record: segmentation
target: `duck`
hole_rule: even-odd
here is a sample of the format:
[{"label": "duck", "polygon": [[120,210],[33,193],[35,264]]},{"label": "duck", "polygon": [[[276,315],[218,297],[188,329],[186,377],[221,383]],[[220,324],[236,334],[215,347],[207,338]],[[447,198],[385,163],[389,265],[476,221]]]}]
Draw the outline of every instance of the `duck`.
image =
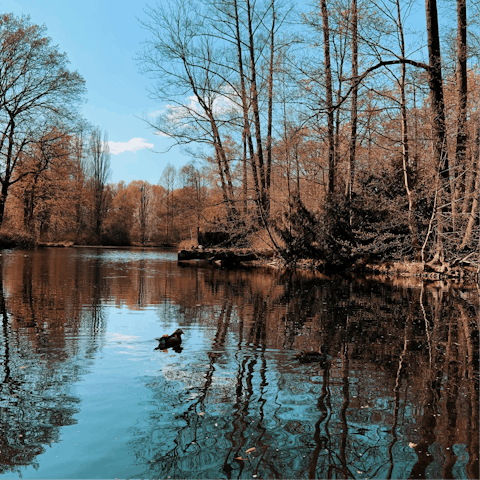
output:
[{"label": "duck", "polygon": [[164,350],[163,349],[179,347],[182,342],[182,340],[181,336],[184,332],[180,329],[177,329],[173,334],[169,335],[165,335],[159,338],[155,339],[159,341],[159,346],[156,348]]},{"label": "duck", "polygon": [[320,347],[320,351],[306,351],[308,352],[302,351],[294,356],[302,363],[315,363],[313,362],[323,363],[327,362],[331,357],[328,354],[328,347],[325,343]]}]

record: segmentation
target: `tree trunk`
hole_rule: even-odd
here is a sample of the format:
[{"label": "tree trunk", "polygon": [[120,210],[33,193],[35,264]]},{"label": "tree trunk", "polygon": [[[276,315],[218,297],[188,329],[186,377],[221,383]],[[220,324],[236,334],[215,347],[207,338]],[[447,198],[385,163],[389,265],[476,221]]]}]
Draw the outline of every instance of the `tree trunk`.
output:
[{"label": "tree trunk", "polygon": [[274,61],[274,43],[275,23],[276,19],[275,14],[275,7],[274,0],[272,0],[271,7],[272,5],[272,25],[270,35],[270,58],[268,84],[268,113],[267,128],[266,151],[267,155],[266,172],[266,189],[265,193],[266,197],[266,202],[265,206],[266,210],[266,215],[268,218],[270,206],[270,192],[271,174],[272,152],[272,126],[273,94],[273,83]]},{"label": "tree trunk", "polygon": [[479,212],[480,178],[479,168],[480,168],[480,157],[479,153],[480,147],[480,125],[478,125],[475,140],[475,150],[472,161],[472,173],[474,176],[474,181],[473,198],[471,208],[462,242],[459,248],[461,250],[465,248],[470,242],[475,224],[478,218]]},{"label": "tree trunk", "polygon": [[461,192],[466,189],[461,187],[465,185],[465,177],[467,133],[467,39],[467,25],[466,0],[457,0],[457,82],[457,127],[456,146],[455,161],[456,165],[455,172],[455,179],[452,202],[452,211],[453,229],[455,232],[458,206],[458,202],[461,196]]},{"label": "tree trunk", "polygon": [[329,195],[333,194],[335,186],[335,154],[334,131],[334,113],[333,104],[332,81],[332,76],[330,56],[330,48],[328,14],[326,4],[326,0],[321,0],[320,4],[321,8],[323,34],[324,52],[325,79],[326,93],[327,120],[328,154],[328,193]]},{"label": "tree trunk", "polygon": [[358,40],[357,25],[358,21],[357,6],[357,0],[352,0],[351,5],[351,33],[352,37],[351,42],[352,66],[352,82],[351,105],[351,128],[350,135],[349,158],[349,172],[347,197],[350,208],[350,224],[352,224],[352,212],[351,208],[352,200],[353,186],[355,174],[355,165],[357,134],[357,122],[358,114],[357,107],[358,85],[357,81],[358,73]]},{"label": "tree trunk", "polygon": [[260,183],[260,204],[263,210],[262,214],[267,211],[266,180],[264,164],[260,119],[259,110],[258,93],[256,75],[256,65],[253,28],[252,21],[253,12],[250,4],[250,0],[246,0],[248,24],[248,42],[250,58],[251,76],[252,110],[253,108],[255,130],[256,146],[256,155],[258,163],[258,171]]},{"label": "tree trunk", "polygon": [[[400,94],[400,103],[402,127],[402,159],[404,182],[409,206],[408,221],[411,239],[411,243],[415,260],[419,260],[420,253],[417,235],[416,210],[416,201],[414,189],[414,182],[412,170],[409,157],[409,143],[407,119],[406,97],[405,93],[406,73],[407,64],[401,63]],[[399,0],[396,1],[397,10],[397,17],[400,45],[402,58],[405,58],[405,47],[403,27]]]},{"label": "tree trunk", "polygon": [[432,116],[433,157],[436,165],[437,174],[440,181],[438,187],[440,191],[436,215],[437,228],[436,249],[434,257],[430,263],[443,262],[444,256],[443,234],[444,230],[444,217],[448,212],[447,206],[450,189],[449,183],[450,177],[448,158],[448,151],[445,120],[445,111],[439,34],[437,9],[436,0],[426,0],[427,39],[428,45],[429,59],[428,80],[430,92]]},{"label": "tree trunk", "polygon": [[243,186],[242,184],[243,192],[243,209],[244,217],[246,217],[248,210],[248,179],[247,156],[247,147],[246,134],[245,129],[242,133],[243,157]]},{"label": "tree trunk", "polygon": [[[243,135],[248,145],[248,150],[249,152],[257,203],[257,207],[260,208],[262,195],[260,186],[258,180],[257,162],[256,161],[252,137],[251,134],[249,116],[249,106],[247,100],[247,95],[245,83],[245,78],[243,66],[242,51],[242,42],[240,34],[240,30],[238,9],[237,0],[234,0],[235,18],[237,53],[239,69],[240,82],[242,106],[244,126],[243,127]],[[244,179],[246,180],[247,176],[246,171],[246,157],[245,155],[244,172]],[[244,194],[246,200],[247,191],[247,187],[244,183]]]}]

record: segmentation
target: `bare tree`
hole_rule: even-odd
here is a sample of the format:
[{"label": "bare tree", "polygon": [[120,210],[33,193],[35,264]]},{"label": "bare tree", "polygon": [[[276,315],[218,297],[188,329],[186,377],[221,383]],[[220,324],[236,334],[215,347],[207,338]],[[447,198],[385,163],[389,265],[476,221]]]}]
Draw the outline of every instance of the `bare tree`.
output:
[{"label": "bare tree", "polygon": [[196,236],[198,241],[200,231],[200,227],[206,206],[206,200],[207,192],[204,172],[197,168],[194,163],[190,163],[182,167],[180,174],[181,174],[183,186],[187,193],[184,200],[184,208],[189,214],[195,218]]},{"label": "bare tree", "polygon": [[467,140],[467,17],[466,0],[457,0],[457,67],[456,71],[457,89],[457,128],[456,141],[455,164],[455,181],[452,196],[452,208],[453,230],[456,230],[457,205],[461,195],[462,188],[465,184],[466,156]]},{"label": "bare tree", "polygon": [[321,0],[320,4],[322,20],[323,40],[325,75],[325,91],[326,99],[327,121],[328,151],[328,193],[333,195],[335,186],[335,150],[334,127],[333,91],[332,82],[332,75],[330,53],[330,32],[328,20],[328,12],[326,2],[326,0]]},{"label": "bare tree", "polygon": [[145,245],[147,238],[147,221],[149,216],[151,199],[151,187],[149,183],[144,181],[140,185],[139,214],[138,212],[140,231],[140,240],[142,245]]},{"label": "bare tree", "polygon": [[175,167],[169,163],[164,169],[161,176],[159,184],[165,188],[166,216],[166,235],[167,241],[173,233],[173,224],[174,212],[173,193],[176,187],[177,181],[177,172]]},{"label": "bare tree", "polygon": [[436,0],[425,0],[426,12],[429,60],[428,79],[432,112],[432,121],[433,157],[436,164],[438,179],[437,189],[440,194],[440,200],[437,204],[436,220],[437,228],[437,232],[436,251],[432,263],[440,262],[443,263],[444,257],[444,246],[443,242],[444,228],[444,216],[446,212],[447,196],[450,190],[449,182],[450,176],[448,157],[448,151],[445,118],[445,107],[443,87],[440,42],[437,7]]},{"label": "bare tree", "polygon": [[[358,75],[358,17],[357,0],[351,0],[351,37],[352,77],[353,87],[351,97],[351,127],[350,136],[349,159],[349,177],[347,183],[347,194],[349,203],[351,204],[352,200],[353,187],[355,175],[355,160],[356,154],[357,132],[358,108],[357,104],[358,90],[358,85],[355,84],[355,80]],[[350,224],[352,220],[350,217]]]},{"label": "bare tree", "polygon": [[95,234],[98,238],[101,234],[102,224],[106,214],[107,208],[107,182],[111,172],[110,167],[110,156],[107,132],[105,132],[102,140],[102,133],[99,128],[95,128],[92,132],[89,139],[89,178],[91,190],[93,197],[93,224]]},{"label": "bare tree", "polygon": [[237,216],[230,165],[223,144],[222,126],[228,118],[228,92],[230,85],[227,78],[229,72],[217,62],[222,55],[213,37],[207,34],[207,22],[197,6],[187,0],[176,0],[168,6],[159,5],[148,10],[149,21],[141,24],[149,31],[151,35],[138,59],[142,72],[151,76],[156,83],[151,92],[151,96],[156,100],[169,102],[170,106],[153,120],[146,117],[145,119],[153,129],[173,139],[180,145],[195,143],[206,144],[214,148],[215,155],[224,201],[230,220],[235,221]]}]

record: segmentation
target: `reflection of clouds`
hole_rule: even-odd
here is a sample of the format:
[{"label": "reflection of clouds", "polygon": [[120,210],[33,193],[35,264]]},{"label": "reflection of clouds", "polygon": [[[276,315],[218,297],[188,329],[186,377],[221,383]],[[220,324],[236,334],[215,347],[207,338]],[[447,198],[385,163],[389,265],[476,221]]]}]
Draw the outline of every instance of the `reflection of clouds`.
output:
[{"label": "reflection of clouds", "polygon": [[[108,332],[106,333],[107,339],[107,341],[111,342],[126,341],[131,341],[140,338],[139,336],[127,335],[126,335],[119,333]],[[135,348],[132,346],[128,346],[125,348]]]},{"label": "reflection of clouds", "polygon": [[[197,396],[197,394],[190,391],[194,390],[202,392],[205,385],[205,369],[210,368],[204,364],[202,370],[202,365],[190,365],[188,369],[178,369],[178,364],[174,365],[166,365],[162,368],[162,372],[165,378],[168,382],[179,382],[183,385],[183,389],[192,393],[192,395]],[[210,396],[222,396],[225,392],[235,388],[236,382],[236,378],[219,372],[219,374],[211,376],[211,382],[208,388]],[[221,370],[221,365],[215,363],[215,369]]]},{"label": "reflection of clouds", "polygon": [[133,351],[127,351],[123,349],[134,350],[138,350],[137,346],[129,345],[125,345],[125,342],[134,342],[141,337],[137,336],[131,335],[125,335],[120,333],[114,332],[106,332],[107,342],[106,348],[121,348],[122,350],[116,352],[117,354],[130,355],[135,355],[139,352]]}]

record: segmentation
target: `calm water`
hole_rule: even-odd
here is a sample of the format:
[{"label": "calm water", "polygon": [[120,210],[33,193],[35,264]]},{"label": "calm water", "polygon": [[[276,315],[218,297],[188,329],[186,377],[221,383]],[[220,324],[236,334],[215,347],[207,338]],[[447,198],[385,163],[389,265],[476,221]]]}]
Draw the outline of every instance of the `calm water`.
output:
[{"label": "calm water", "polygon": [[[1,359],[0,476],[32,478],[361,478],[479,478],[478,287],[455,289],[445,284],[397,283],[285,275],[258,270],[225,270],[198,264],[178,266],[173,252],[74,248],[0,252]],[[185,332],[182,352],[156,350],[156,338],[179,327]],[[327,343],[332,359],[324,365],[298,363],[295,352],[316,349]]]}]

